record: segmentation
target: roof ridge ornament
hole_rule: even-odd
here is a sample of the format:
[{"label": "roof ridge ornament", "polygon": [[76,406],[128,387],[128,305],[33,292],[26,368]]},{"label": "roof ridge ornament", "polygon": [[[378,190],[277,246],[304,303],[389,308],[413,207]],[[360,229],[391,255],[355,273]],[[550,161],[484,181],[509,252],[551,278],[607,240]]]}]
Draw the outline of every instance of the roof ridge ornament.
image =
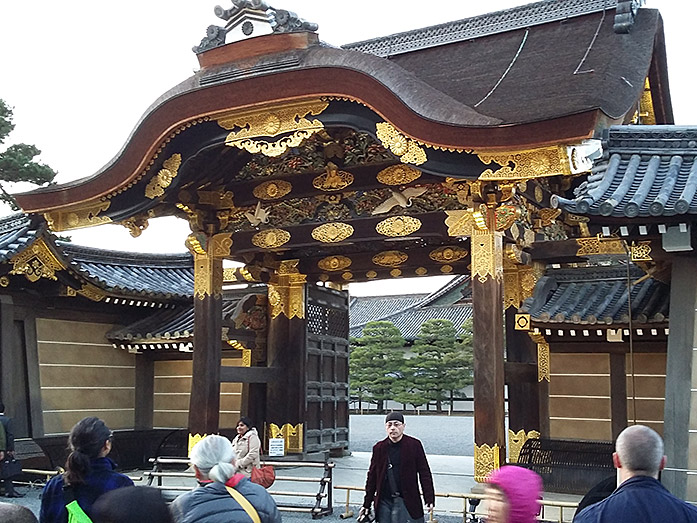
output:
[{"label": "roof ridge ornament", "polygon": [[226,9],[218,5],[214,9],[214,14],[228,23],[223,27],[211,25],[207,28],[206,35],[198,46],[192,48],[194,53],[199,54],[214,48],[230,43],[254,37],[277,33],[301,32],[305,31],[314,32],[318,30],[318,24],[309,22],[301,18],[294,12],[282,9],[276,9],[272,7],[264,0],[232,0],[232,8]]},{"label": "roof ridge ornament", "polygon": [[630,32],[635,20],[639,8],[644,2],[644,0],[618,0],[617,5],[613,28],[615,33],[625,34]]}]

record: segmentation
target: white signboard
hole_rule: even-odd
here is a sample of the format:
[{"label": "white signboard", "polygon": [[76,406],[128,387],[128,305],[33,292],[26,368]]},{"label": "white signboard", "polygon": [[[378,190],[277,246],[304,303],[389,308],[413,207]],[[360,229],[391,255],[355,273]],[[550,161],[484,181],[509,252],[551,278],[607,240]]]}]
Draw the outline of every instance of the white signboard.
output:
[{"label": "white signboard", "polygon": [[269,438],[269,457],[281,457],[285,455],[285,440],[282,438]]}]

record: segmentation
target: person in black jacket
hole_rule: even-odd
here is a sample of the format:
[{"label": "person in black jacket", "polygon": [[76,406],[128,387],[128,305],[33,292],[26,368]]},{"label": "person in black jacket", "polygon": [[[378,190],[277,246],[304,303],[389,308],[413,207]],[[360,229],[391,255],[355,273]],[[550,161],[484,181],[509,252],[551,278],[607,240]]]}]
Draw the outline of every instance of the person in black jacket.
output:
[{"label": "person in black jacket", "polygon": [[609,497],[584,509],[574,517],[574,523],[611,523],[676,522],[697,523],[697,508],[672,495],[658,480],[659,473],[665,466],[666,458],[663,452],[663,442],[660,436],[651,428],[641,425],[635,425],[627,428],[621,432],[616,441],[616,451],[613,455],[613,462],[618,471],[618,487]]},{"label": "person in black jacket", "polygon": [[[3,461],[6,457],[13,458],[15,453],[14,436],[12,429],[12,422],[11,418],[5,415],[5,409],[4,405],[0,400],[0,423],[4,429],[5,437],[5,448],[0,449],[0,461]],[[4,478],[4,495],[8,498],[16,498],[23,497],[23,494],[21,494],[14,489],[12,478]]]}]

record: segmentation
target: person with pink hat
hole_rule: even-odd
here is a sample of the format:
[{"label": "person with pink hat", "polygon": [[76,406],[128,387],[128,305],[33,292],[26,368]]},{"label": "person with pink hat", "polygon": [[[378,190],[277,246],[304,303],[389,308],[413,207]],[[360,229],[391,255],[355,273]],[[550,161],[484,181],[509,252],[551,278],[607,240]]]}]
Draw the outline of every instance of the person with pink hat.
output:
[{"label": "person with pink hat", "polygon": [[538,474],[531,470],[516,466],[504,466],[491,473],[486,482],[485,492],[488,511],[486,523],[535,523],[540,512],[541,506],[539,502],[542,498],[542,479]]}]

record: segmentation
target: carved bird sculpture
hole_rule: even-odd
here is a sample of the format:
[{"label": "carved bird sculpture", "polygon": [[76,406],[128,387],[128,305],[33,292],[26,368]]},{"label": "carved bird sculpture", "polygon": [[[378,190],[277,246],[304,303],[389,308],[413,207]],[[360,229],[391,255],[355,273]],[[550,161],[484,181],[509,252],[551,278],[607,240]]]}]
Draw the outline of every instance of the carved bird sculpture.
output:
[{"label": "carved bird sculpture", "polygon": [[376,207],[372,212],[373,215],[386,213],[394,207],[398,205],[404,208],[406,208],[412,205],[412,200],[424,194],[428,189],[424,187],[410,187],[401,192],[399,191],[391,190],[392,196],[384,202]]},{"label": "carved bird sculpture", "polygon": [[257,204],[254,213],[246,212],[245,215],[246,217],[253,226],[257,226],[262,223],[268,223],[269,212],[265,209],[262,209],[260,200]]}]

